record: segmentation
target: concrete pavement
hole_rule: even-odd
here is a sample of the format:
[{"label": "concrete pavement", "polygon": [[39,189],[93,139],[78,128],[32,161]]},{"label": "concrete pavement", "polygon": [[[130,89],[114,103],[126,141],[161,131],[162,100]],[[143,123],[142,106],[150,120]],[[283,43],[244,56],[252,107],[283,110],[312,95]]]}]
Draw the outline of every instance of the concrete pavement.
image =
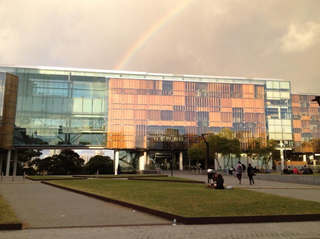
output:
[{"label": "concrete pavement", "polygon": [[[173,225],[167,220],[155,217],[113,204],[109,204],[98,200],[28,180],[16,179],[14,183],[9,177],[5,182],[0,183],[0,192],[13,208],[28,230],[16,231],[0,231],[0,239],[13,238],[25,239],[42,238],[120,238],[184,238],[224,238],[228,239],[243,238],[300,238],[305,239],[320,238],[320,222],[265,223],[253,224],[196,225]],[[240,186],[234,176],[224,176],[227,185],[259,191],[320,202],[319,194],[320,186],[283,183],[259,180],[256,176],[254,186],[249,184],[248,179],[244,178]],[[174,176],[207,181],[207,174],[197,174],[186,171],[174,171]],[[170,171],[162,172],[171,175]]]},{"label": "concrete pavement", "polygon": [[96,199],[43,184],[42,183],[28,180],[23,181],[18,178],[13,183],[8,180],[0,185],[0,193],[14,210],[18,217],[23,223],[23,228],[47,228],[62,227],[107,226],[130,225],[148,225],[171,224],[171,221],[114,204],[101,201]]},{"label": "concrete pavement", "polygon": [[[258,176],[254,176],[255,184],[250,186],[249,179],[244,174],[243,176],[241,184],[238,183],[238,179],[234,176],[224,175],[225,184],[231,186],[247,189],[255,191],[268,193],[281,196],[285,196],[300,199],[318,202],[320,203],[320,185],[314,185],[300,184],[280,182],[269,181],[259,180],[259,174],[256,175]],[[189,171],[174,171],[173,176],[191,179],[207,182],[207,175],[205,174],[194,173]],[[171,171],[163,171],[163,175],[164,174],[171,176]]]},{"label": "concrete pavement", "polygon": [[319,222],[294,222],[292,223],[271,223],[249,224],[232,224],[210,225],[198,225],[154,226],[141,226],[109,227],[81,228],[53,229],[30,229],[18,231],[0,231],[0,239],[32,239],[36,238],[47,239],[71,239],[69,238],[86,239],[102,238],[109,239],[258,239],[319,239],[320,237]]}]

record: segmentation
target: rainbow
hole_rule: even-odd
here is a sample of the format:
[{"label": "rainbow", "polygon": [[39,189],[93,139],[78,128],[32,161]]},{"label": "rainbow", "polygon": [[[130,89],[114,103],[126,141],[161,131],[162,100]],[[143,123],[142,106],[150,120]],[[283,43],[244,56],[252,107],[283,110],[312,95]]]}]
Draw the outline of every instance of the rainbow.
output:
[{"label": "rainbow", "polygon": [[149,39],[153,36],[165,25],[172,19],[181,12],[188,7],[194,2],[197,0],[187,0],[186,2],[178,6],[170,11],[160,19],[146,31],[142,34],[138,40],[132,45],[129,51],[125,54],[117,65],[116,64],[115,70],[122,70],[123,68],[139,50],[140,49],[144,46]]}]

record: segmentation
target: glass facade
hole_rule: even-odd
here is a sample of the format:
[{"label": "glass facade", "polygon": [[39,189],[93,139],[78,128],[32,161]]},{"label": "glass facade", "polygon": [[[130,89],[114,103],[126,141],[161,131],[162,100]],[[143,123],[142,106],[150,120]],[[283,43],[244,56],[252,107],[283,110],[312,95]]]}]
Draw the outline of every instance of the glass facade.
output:
[{"label": "glass facade", "polygon": [[11,73],[19,77],[19,83],[14,125],[15,127],[13,145],[17,148],[73,148],[73,149],[97,147],[121,151],[120,158],[126,159],[127,165],[138,165],[144,152],[168,158],[173,149],[178,153],[185,153],[189,147],[201,140],[201,134],[210,132],[215,133],[219,132],[224,128],[230,128],[241,143],[241,148],[246,149],[253,138],[261,138],[265,143],[268,138],[300,151],[303,141],[319,139],[319,109],[311,99],[315,96],[291,95],[290,81],[267,79],[160,74],[140,72],[130,72],[41,67],[16,67],[0,66],[0,91],[0,108],[5,104],[4,91],[7,87],[4,79]]},{"label": "glass facade", "polygon": [[198,141],[203,133],[212,132],[219,132],[224,128],[229,128],[234,131],[242,144],[244,150],[252,138],[260,138],[266,140],[265,94],[263,85],[226,83],[191,82],[156,80],[125,79],[109,78],[109,87],[108,127],[106,148],[119,149],[135,149],[168,150],[173,149],[187,150],[193,143]]},{"label": "glass facade", "polygon": [[269,139],[273,139],[279,142],[281,142],[288,147],[293,147],[292,126],[292,122],[291,99],[290,94],[291,92],[290,83],[281,81],[266,81],[266,114],[268,119],[267,122],[268,131]]},{"label": "glass facade", "polygon": [[311,100],[315,99],[316,95],[298,94],[292,94],[291,96],[292,100],[293,134],[294,135],[295,149],[296,152],[320,152],[320,110],[319,106],[317,102]]}]

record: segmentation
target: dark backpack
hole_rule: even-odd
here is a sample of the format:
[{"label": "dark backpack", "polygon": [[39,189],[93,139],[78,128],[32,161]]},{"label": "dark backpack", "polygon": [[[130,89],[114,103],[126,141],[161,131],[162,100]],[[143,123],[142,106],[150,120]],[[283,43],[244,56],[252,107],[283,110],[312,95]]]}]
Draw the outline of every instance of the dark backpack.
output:
[{"label": "dark backpack", "polygon": [[242,163],[243,172],[245,172],[246,168],[247,167],[243,164]]}]

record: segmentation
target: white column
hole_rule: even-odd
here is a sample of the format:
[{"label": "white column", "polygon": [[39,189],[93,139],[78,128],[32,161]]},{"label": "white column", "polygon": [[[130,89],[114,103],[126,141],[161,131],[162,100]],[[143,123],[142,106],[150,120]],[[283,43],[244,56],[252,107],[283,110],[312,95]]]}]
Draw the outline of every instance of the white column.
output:
[{"label": "white column", "polygon": [[8,150],[7,157],[6,173],[6,176],[9,176],[10,166],[11,152],[11,150]]},{"label": "white column", "polygon": [[303,157],[303,161],[307,161],[307,157],[304,153]]},{"label": "white column", "polygon": [[16,176],[17,168],[17,164],[18,154],[18,150],[15,150],[14,158],[13,165],[13,176]]},{"label": "white column", "polygon": [[280,151],[281,161],[281,170],[285,169],[284,168],[284,158],[283,149],[282,147]]},{"label": "white column", "polygon": [[145,151],[143,155],[144,156],[139,157],[139,169],[141,170],[145,170],[145,166],[146,162],[147,152]]},{"label": "white column", "polygon": [[119,159],[119,152],[117,149],[115,152],[115,155],[114,159],[115,157],[114,162],[114,171],[115,175],[118,175],[118,171]]},{"label": "white column", "polygon": [[179,153],[179,170],[183,170],[183,154],[181,150]]}]

